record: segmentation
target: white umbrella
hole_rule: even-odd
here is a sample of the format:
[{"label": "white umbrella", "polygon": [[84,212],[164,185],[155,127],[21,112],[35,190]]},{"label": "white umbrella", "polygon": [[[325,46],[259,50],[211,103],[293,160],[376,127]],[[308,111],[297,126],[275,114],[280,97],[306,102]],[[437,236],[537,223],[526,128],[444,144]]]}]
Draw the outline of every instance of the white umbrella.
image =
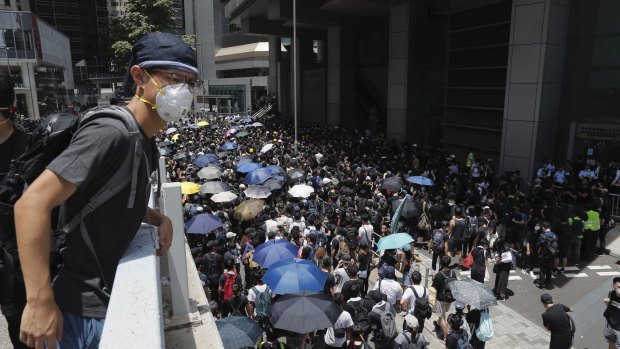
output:
[{"label": "white umbrella", "polygon": [[168,128],[166,131],[166,134],[169,135],[173,133],[177,132],[177,128],[173,127],[172,128]]},{"label": "white umbrella", "polygon": [[197,174],[200,178],[207,179],[212,179],[219,178],[222,174],[222,170],[216,167],[210,167],[209,166],[202,168]]},{"label": "white umbrella", "polygon": [[321,182],[322,185],[324,185],[328,184],[332,182],[332,180],[328,178],[323,178]]},{"label": "white umbrella", "polygon": [[301,197],[306,198],[310,196],[310,194],[314,192],[314,188],[305,184],[300,184],[293,186],[288,192],[291,196],[296,197]]},{"label": "white umbrella", "polygon": [[274,147],[274,145],[273,143],[269,143],[267,144],[266,144],[261,148],[260,153],[264,153],[270,150]]},{"label": "white umbrella", "polygon": [[212,201],[217,203],[224,202],[229,202],[235,200],[238,196],[233,193],[229,191],[225,191],[213,195],[211,198]]},{"label": "white umbrella", "polygon": [[259,127],[263,126],[263,124],[259,122],[255,122],[250,126]]},{"label": "white umbrella", "polygon": [[263,199],[269,197],[271,194],[269,188],[262,186],[257,185],[253,185],[246,189],[244,192],[245,195],[250,198],[254,198]]}]

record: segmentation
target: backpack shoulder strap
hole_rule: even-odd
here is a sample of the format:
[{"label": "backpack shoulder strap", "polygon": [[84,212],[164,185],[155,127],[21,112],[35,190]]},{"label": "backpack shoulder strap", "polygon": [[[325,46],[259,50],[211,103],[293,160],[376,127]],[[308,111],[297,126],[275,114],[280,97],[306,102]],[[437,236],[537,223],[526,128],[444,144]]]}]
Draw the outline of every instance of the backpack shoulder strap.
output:
[{"label": "backpack shoulder strap", "polygon": [[410,287],[416,298],[416,299],[419,298],[419,297],[413,285],[411,286]]}]

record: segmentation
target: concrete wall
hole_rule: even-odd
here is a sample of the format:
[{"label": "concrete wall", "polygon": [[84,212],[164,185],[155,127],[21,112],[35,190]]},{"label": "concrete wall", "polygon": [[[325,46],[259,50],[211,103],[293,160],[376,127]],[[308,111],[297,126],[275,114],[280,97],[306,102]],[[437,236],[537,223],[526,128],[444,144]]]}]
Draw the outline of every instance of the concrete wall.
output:
[{"label": "concrete wall", "polygon": [[303,108],[298,111],[301,122],[308,122],[325,123],[326,108],[326,93],[325,89],[326,83],[326,71],[325,67],[320,69],[305,70],[301,72],[303,82],[301,95]]},{"label": "concrete wall", "polygon": [[523,177],[529,178],[542,161],[552,154],[554,149],[561,87],[569,4],[568,0],[541,0],[537,1],[513,0],[513,7],[505,104],[500,165],[500,173],[504,171],[520,170]]}]

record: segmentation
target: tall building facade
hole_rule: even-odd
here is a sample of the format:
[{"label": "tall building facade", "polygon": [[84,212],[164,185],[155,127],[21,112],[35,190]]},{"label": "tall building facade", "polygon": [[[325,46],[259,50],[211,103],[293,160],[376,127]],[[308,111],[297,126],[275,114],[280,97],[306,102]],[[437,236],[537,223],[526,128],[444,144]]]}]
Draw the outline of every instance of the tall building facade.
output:
[{"label": "tall building facade", "polygon": [[[297,41],[291,43],[289,51],[297,50],[297,72],[292,69],[292,56],[270,51],[269,78],[280,92],[280,102],[292,103],[293,74],[297,74],[298,108],[302,121],[324,122],[349,128],[367,128],[375,133],[398,141],[441,146],[463,158],[470,149],[482,160],[493,159],[502,171],[520,170],[523,176],[531,175],[549,156],[558,163],[568,160],[609,162],[620,155],[620,107],[617,96],[620,92],[620,2],[613,0],[414,0],[407,1],[345,0],[336,1],[321,0],[317,1],[297,1]],[[230,0],[225,5],[226,18],[244,35],[264,35],[276,43],[291,40],[293,21],[292,0]]]}]

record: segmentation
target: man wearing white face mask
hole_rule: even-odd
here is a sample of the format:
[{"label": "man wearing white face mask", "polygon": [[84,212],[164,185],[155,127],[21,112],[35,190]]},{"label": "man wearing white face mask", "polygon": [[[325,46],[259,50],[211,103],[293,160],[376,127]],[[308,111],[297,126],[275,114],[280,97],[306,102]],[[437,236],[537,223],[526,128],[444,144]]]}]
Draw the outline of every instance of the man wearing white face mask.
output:
[{"label": "man wearing white face mask", "polygon": [[[20,339],[30,347],[42,348],[47,340],[47,348],[56,348],[57,339],[62,348],[98,347],[118,263],[143,221],[158,227],[159,239],[158,255],[163,255],[170,246],[172,239],[172,225],[169,218],[148,207],[149,177],[156,163],[157,150],[152,137],[169,122],[176,121],[185,115],[191,104],[192,92],[201,89],[193,51],[178,37],[163,33],[149,33],[134,45],[124,87],[125,92],[136,93],[126,108],[110,107],[97,109],[87,114],[95,117],[83,118],[68,147],[50,163],[40,176],[31,184],[14,207],[19,252],[27,293],[27,302],[22,319]],[[64,266],[51,284],[49,263],[51,211],[61,204],[60,224],[70,236],[62,253]],[[118,185],[118,193],[97,203],[101,187],[106,188],[117,172],[135,180]],[[71,227],[75,217],[84,215],[83,207],[96,207],[75,226]],[[126,153],[135,155],[127,159]]]}]

